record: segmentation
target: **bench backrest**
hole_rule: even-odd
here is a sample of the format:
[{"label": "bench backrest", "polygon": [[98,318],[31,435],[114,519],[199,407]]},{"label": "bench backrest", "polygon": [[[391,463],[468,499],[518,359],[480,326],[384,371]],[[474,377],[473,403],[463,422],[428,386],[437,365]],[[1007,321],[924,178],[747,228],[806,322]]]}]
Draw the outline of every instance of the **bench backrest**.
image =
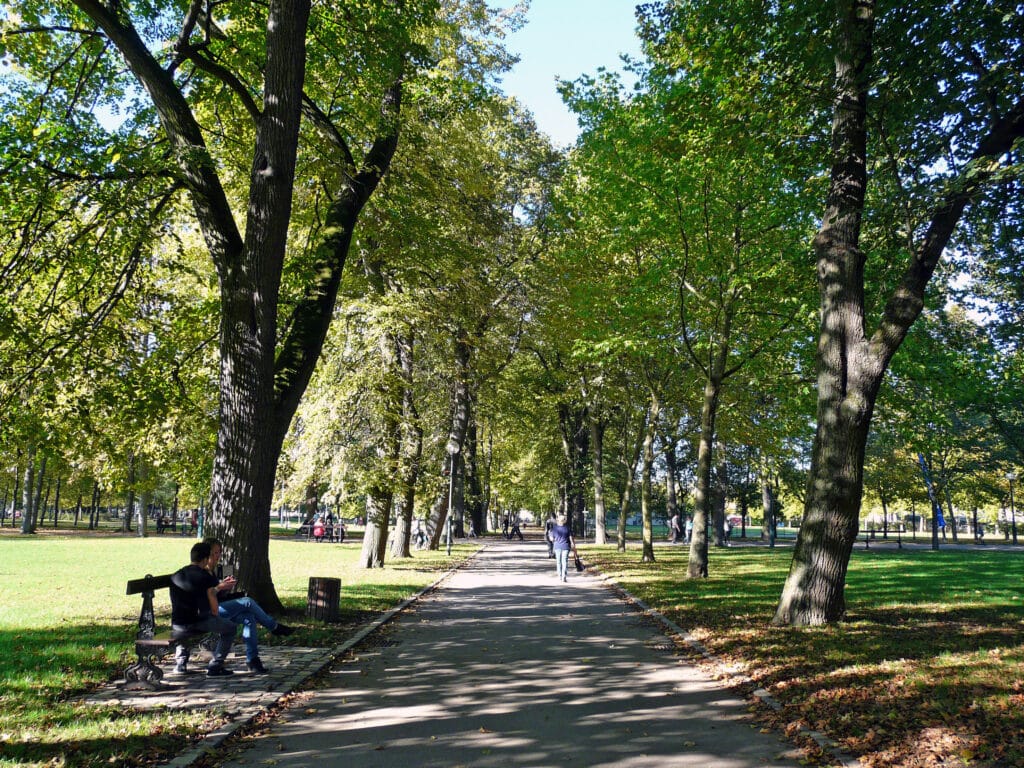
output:
[{"label": "bench backrest", "polygon": [[171,584],[172,574],[164,574],[166,575],[156,576],[148,575],[143,578],[128,581],[126,595],[138,594],[144,592],[152,592],[156,590],[168,588]]}]

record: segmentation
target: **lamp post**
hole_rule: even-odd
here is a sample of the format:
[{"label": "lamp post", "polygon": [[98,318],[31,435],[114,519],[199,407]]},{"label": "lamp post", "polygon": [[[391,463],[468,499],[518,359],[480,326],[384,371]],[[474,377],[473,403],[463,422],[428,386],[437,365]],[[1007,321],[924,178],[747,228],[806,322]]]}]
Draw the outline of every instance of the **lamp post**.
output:
[{"label": "lamp post", "polygon": [[1011,520],[1011,530],[1012,542],[1015,546],[1017,543],[1017,533],[1015,517],[1015,508],[1013,488],[1013,484],[1017,477],[1016,472],[1009,472],[1005,475],[1009,483],[1010,506]]}]

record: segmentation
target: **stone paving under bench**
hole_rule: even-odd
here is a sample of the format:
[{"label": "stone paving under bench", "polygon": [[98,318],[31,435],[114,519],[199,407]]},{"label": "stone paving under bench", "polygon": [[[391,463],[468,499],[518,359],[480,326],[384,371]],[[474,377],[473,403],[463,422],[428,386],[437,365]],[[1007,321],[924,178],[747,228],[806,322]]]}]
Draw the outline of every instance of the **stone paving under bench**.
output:
[{"label": "stone paving under bench", "polygon": [[259,675],[247,672],[243,650],[236,645],[236,651],[227,657],[226,666],[235,671],[231,676],[208,678],[205,673],[205,662],[193,660],[187,675],[173,673],[173,660],[170,656],[162,665],[164,689],[157,691],[125,690],[112,683],[79,699],[82,703],[124,706],[139,709],[182,709],[211,708],[234,712],[263,709],[293,690],[331,660],[329,649],[280,646],[267,646],[260,649],[260,655],[270,674]]}]

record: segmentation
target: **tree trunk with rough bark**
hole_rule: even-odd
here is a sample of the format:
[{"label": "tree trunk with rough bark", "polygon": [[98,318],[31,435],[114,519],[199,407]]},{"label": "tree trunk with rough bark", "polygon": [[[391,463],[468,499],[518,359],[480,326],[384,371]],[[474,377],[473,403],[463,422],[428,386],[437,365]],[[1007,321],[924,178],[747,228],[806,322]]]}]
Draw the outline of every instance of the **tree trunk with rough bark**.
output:
[{"label": "tree trunk with rough bark", "polygon": [[[617,551],[626,552],[626,524],[629,513],[632,493],[636,475],[637,467],[641,458],[646,430],[646,409],[639,427],[635,443],[631,444],[625,431],[622,437],[622,455],[621,460],[625,476],[620,502],[620,508],[617,529]],[[628,427],[628,419],[624,423]]]},{"label": "tree trunk with rough bark", "polygon": [[460,328],[455,331],[453,339],[453,354],[455,365],[455,375],[453,386],[449,434],[446,446],[446,456],[449,473],[446,484],[433,505],[426,526],[431,550],[438,549],[443,535],[449,506],[455,505],[456,476],[462,467],[461,456],[465,442],[470,416],[470,376],[471,350],[468,336],[464,330]]},{"label": "tree trunk with rough bark", "polygon": [[708,521],[712,514],[713,500],[712,495],[712,470],[715,423],[720,394],[720,381],[715,378],[710,378],[706,381],[702,408],[700,440],[698,449],[696,485],[694,497],[694,514],[687,573],[687,578],[707,578],[709,570],[708,557]]},{"label": "tree trunk with rough bark", "polygon": [[866,335],[869,322],[865,315],[865,254],[860,247],[861,224],[864,216],[869,162],[867,151],[868,102],[876,4],[871,0],[838,0],[832,138],[832,172],[822,225],[814,240],[821,303],[817,366],[818,388],[817,422],[803,518],[791,568],[773,620],[775,624],[814,625],[838,621],[845,613],[845,577],[858,525],[863,488],[863,457],[876,397],[887,367],[923,307],[925,289],[968,203],[1000,172],[1000,161],[1024,134],[1024,102],[1018,98],[1007,113],[987,115],[971,159],[954,180],[938,189],[924,233],[912,247],[900,285],[891,293],[871,337]]},{"label": "tree trunk with rough bark", "polygon": [[410,543],[417,485],[419,481],[420,465],[422,454],[423,436],[413,390],[415,361],[413,351],[413,335],[411,330],[400,337],[398,347],[402,388],[401,450],[399,462],[399,475],[401,495],[392,547],[392,556],[400,558],[411,557]]},{"label": "tree trunk with rough bark", "polygon": [[641,562],[655,562],[653,543],[653,525],[651,503],[652,477],[654,458],[654,444],[660,413],[660,403],[657,397],[652,393],[650,399],[646,422],[647,426],[644,434],[642,452],[641,493],[642,528],[642,551]]},{"label": "tree trunk with rough bark", "polygon": [[606,510],[604,492],[604,471],[603,460],[604,438],[606,426],[600,414],[595,415],[595,410],[591,408],[589,419],[594,499],[595,529],[595,544],[604,545],[607,539],[606,528]]}]

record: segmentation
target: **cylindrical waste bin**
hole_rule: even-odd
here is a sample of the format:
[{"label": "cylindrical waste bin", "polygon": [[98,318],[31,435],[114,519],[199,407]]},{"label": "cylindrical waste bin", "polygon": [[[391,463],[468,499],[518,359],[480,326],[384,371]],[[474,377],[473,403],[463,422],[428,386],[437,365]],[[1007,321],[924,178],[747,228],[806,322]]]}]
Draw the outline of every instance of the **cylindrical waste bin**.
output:
[{"label": "cylindrical waste bin", "polygon": [[340,603],[340,592],[341,582],[340,578],[322,577],[310,577],[308,589],[306,615],[324,621],[335,621],[339,619]]}]

